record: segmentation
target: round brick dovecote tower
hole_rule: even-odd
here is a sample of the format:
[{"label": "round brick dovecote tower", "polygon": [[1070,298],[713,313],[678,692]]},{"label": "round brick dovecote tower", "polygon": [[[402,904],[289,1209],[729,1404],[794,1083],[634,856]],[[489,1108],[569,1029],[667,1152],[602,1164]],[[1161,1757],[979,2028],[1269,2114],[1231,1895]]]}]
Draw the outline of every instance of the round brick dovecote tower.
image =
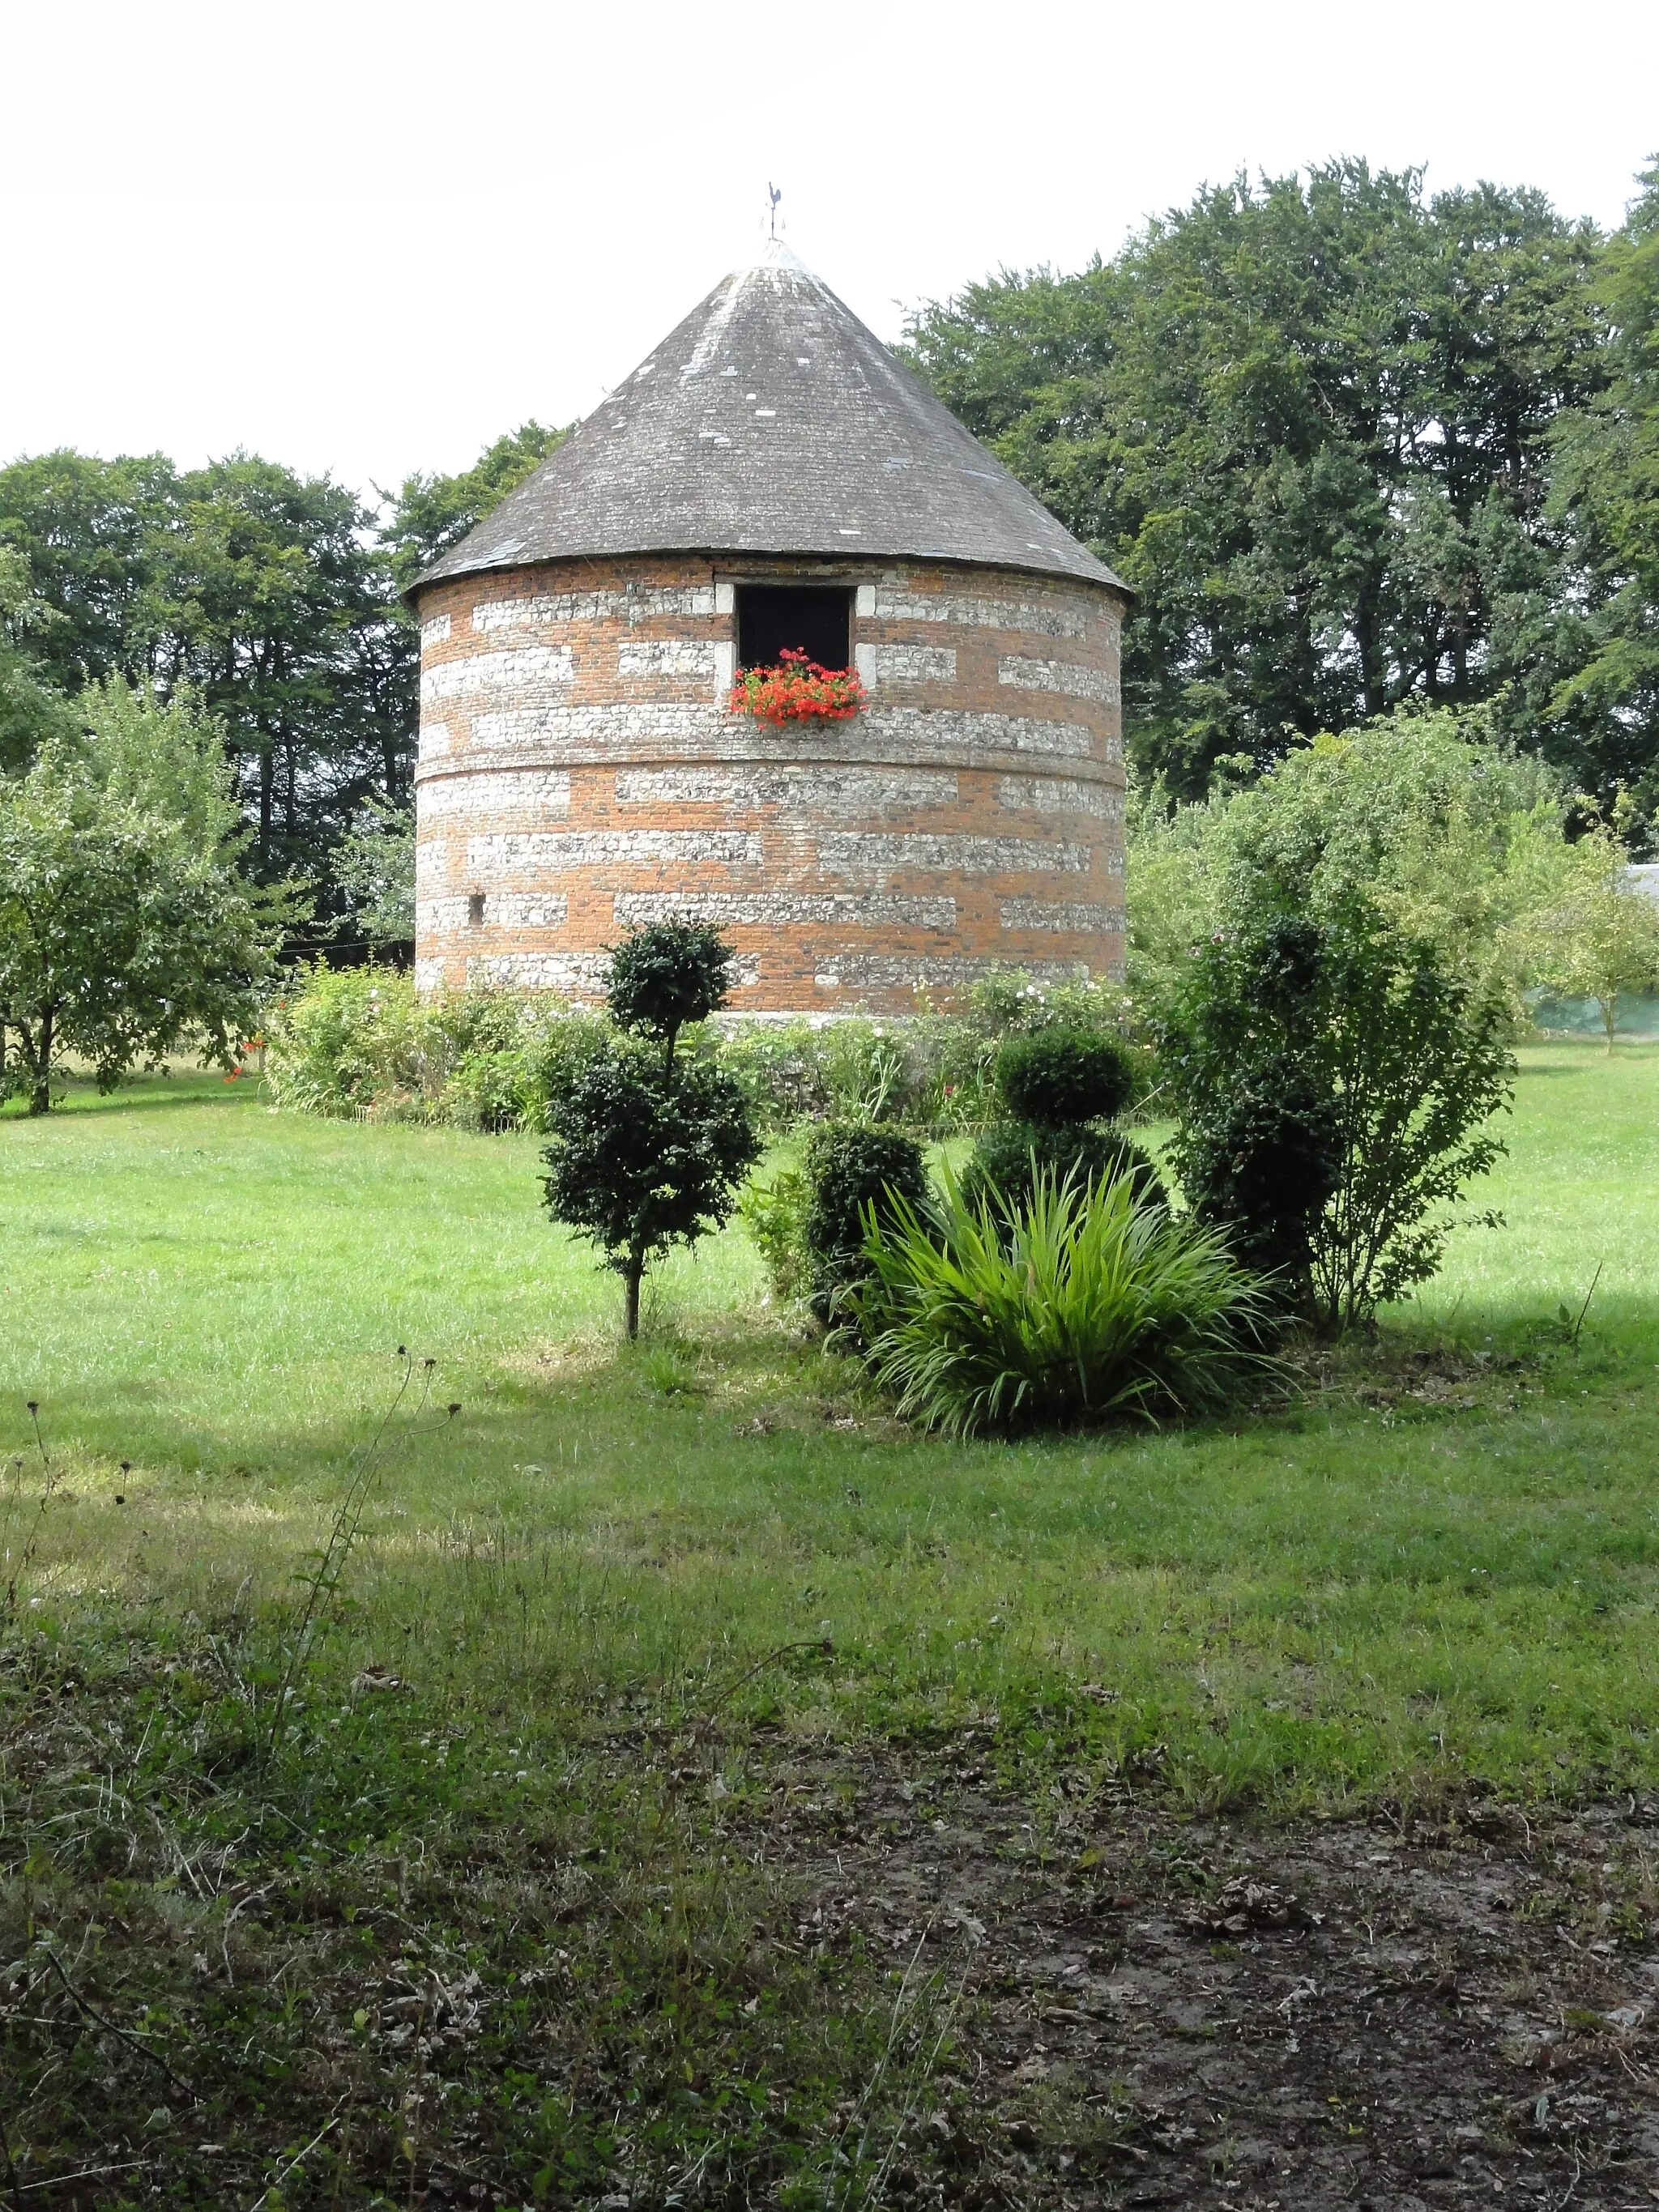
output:
[{"label": "round brick dovecote tower", "polygon": [[[1000,964],[1044,976],[1121,974],[1124,947],[1119,633],[1128,592],[784,247],[726,280],[540,469],[412,588],[423,640],[418,783],[416,978],[425,986],[485,981],[593,997],[603,986],[606,946],[636,922],[693,912],[720,924],[741,954],[738,1012],[908,1011],[916,991],[946,992]],[[774,662],[787,644],[862,674],[869,702],[854,720],[767,726],[726,707],[735,670]]]}]

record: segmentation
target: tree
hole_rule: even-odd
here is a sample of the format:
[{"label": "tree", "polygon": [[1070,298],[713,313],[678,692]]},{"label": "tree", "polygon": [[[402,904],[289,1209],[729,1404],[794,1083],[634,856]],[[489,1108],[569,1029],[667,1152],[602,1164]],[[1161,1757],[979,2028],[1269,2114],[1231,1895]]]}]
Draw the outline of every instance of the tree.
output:
[{"label": "tree", "polygon": [[177,472],[162,454],[105,459],[61,448],[0,468],[0,540],[22,555],[46,617],[40,626],[37,647],[44,672],[61,688],[70,692],[116,674],[137,679],[156,674],[167,626],[163,609],[167,538],[177,498]]},{"label": "tree", "polygon": [[1627,853],[1614,834],[1601,828],[1588,835],[1573,848],[1571,878],[1558,902],[1530,919],[1528,933],[1531,980],[1555,994],[1593,1000],[1600,1012],[1608,1054],[1613,1050],[1620,1003],[1626,995],[1659,988],[1659,906],[1630,879]]},{"label": "tree", "polygon": [[253,888],[239,867],[242,839],[224,763],[222,729],[188,698],[166,705],[114,678],[82,696],[87,733],[77,744],[49,741],[23,775],[0,780],[0,1028],[17,1041],[5,1069],[8,1090],[26,1092],[32,1114],[49,1110],[54,1071],[66,1052],[91,1062],[100,1089],[112,1088],[132,1066],[190,1042],[222,1065],[234,1066],[239,1042],[256,1025],[261,993],[295,904],[291,892]]},{"label": "tree", "polygon": [[298,868],[311,878],[326,915],[343,903],[329,874],[331,852],[371,799],[402,804],[410,791],[417,720],[417,647],[411,623],[396,600],[390,554],[374,541],[377,516],[343,487],[240,453],[182,477],[161,455],[105,461],[64,450],[0,469],[0,541],[27,558],[37,609],[30,645],[44,674],[70,694],[114,674],[161,689],[191,686],[225,722],[244,803],[258,830],[245,862],[268,881]]},{"label": "tree", "polygon": [[1203,803],[1170,806],[1163,792],[1142,793],[1129,817],[1130,969],[1144,1004],[1166,1004],[1194,951],[1212,930],[1228,927],[1261,905],[1321,921],[1344,910],[1357,891],[1407,933],[1437,945],[1454,969],[1480,984],[1500,980],[1519,1002],[1525,917],[1553,902],[1571,866],[1570,805],[1558,776],[1539,760],[1494,738],[1486,709],[1401,710],[1365,728],[1295,746],[1267,772],[1242,783],[1223,780]]},{"label": "tree", "polygon": [[1619,784],[1628,786],[1650,817],[1659,812],[1659,163],[1641,176],[1642,191],[1604,258],[1597,290],[1611,325],[1608,387],[1581,406],[1561,413],[1553,428],[1550,513],[1566,537],[1565,586],[1553,601],[1522,600],[1515,610],[1516,662],[1526,657],[1546,714],[1571,738],[1574,759],[1591,764],[1581,779],[1605,799]]},{"label": "tree", "polygon": [[320,877],[325,854],[373,790],[399,799],[406,789],[416,724],[415,645],[392,608],[387,560],[367,542],[374,518],[352,493],[327,477],[312,478],[243,453],[181,477],[167,554],[167,678],[189,682],[222,722],[255,831],[250,858],[267,881],[300,866]]},{"label": "tree", "polygon": [[1447,1209],[1504,1150],[1486,1126],[1511,1095],[1515,1065],[1506,1046],[1510,1012],[1502,993],[1467,982],[1433,941],[1411,936],[1358,895],[1321,919],[1273,909],[1265,890],[1255,909],[1231,928],[1213,933],[1188,973],[1164,1034],[1166,1081],[1181,1121],[1172,1153],[1200,1219],[1231,1227],[1248,1262],[1277,1269],[1285,1302],[1328,1334],[1342,1334],[1437,1271],[1451,1221]]},{"label": "tree", "polygon": [[416,934],[416,816],[413,805],[399,806],[371,799],[353,830],[342,840],[334,857],[334,879],[354,903],[358,925],[371,946],[411,945]]},{"label": "tree", "polygon": [[1224,756],[1267,763],[1297,738],[1354,725],[1412,697],[1461,703],[1501,695],[1518,733],[1536,740],[1535,709],[1494,655],[1494,628],[1510,638],[1520,602],[1556,604],[1559,537],[1545,512],[1551,425],[1565,408],[1589,402],[1606,375],[1595,230],[1562,220],[1539,193],[1487,187],[1425,199],[1418,171],[1378,172],[1345,160],[1254,185],[1242,177],[1148,224],[1114,261],[1069,276],[1004,273],[912,319],[909,357],[945,400],[1141,594],[1125,639],[1125,714],[1137,766],[1187,797],[1200,793]]},{"label": "tree", "polygon": [[470,470],[451,476],[415,473],[405,478],[395,501],[381,540],[389,551],[398,586],[403,590],[465,535],[564,441],[567,429],[550,429],[532,420],[496,439]]},{"label": "tree", "polygon": [[614,951],[608,1004],[617,1032],[610,1051],[574,1067],[560,1083],[546,1109],[552,1140],[544,1152],[545,1201],[552,1215],[594,1242],[624,1282],[626,1335],[637,1337],[641,1281],[648,1259],[678,1243],[690,1246],[730,1218],[738,1182],[760,1153],[745,1099],[737,1082],[710,1059],[675,1056],[682,1029],[718,1010],[728,994],[735,957],[710,926],[691,920],[655,923],[634,933]]},{"label": "tree", "polygon": [[43,744],[53,739],[69,743],[77,726],[67,701],[43,678],[37,660],[25,647],[33,641],[42,620],[41,605],[32,591],[30,574],[21,555],[0,544],[0,774],[24,770]]}]

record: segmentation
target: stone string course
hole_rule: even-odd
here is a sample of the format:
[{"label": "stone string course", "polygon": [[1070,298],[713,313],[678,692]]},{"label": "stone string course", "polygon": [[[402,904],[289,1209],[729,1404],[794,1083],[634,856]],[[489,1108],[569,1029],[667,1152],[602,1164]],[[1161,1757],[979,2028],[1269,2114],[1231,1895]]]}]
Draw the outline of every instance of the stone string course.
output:
[{"label": "stone string course", "polygon": [[[902,1013],[925,993],[957,990],[997,965],[1019,965],[1041,980],[1122,972],[1122,784],[1118,679],[1121,605],[1114,592],[1091,583],[925,562],[873,567],[847,562],[665,556],[556,562],[434,583],[421,590],[422,719],[417,782],[417,983],[424,989],[482,981],[591,999],[603,988],[606,947],[622,930],[667,915],[703,914],[729,933],[739,952],[738,1012],[823,1014],[856,1006]],[[724,701],[734,659],[734,583],[822,580],[854,589],[854,639],[871,701],[852,721],[772,727],[730,712]]]}]

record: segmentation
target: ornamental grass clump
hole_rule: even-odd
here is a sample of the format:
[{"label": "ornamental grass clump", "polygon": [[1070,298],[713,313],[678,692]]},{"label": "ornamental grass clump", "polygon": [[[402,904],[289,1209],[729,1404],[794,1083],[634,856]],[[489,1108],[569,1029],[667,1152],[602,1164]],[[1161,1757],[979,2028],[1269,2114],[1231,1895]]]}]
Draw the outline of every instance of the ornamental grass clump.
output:
[{"label": "ornamental grass clump", "polygon": [[779,665],[743,670],[732,687],[728,702],[731,710],[780,726],[788,721],[810,720],[842,720],[854,718],[866,702],[866,690],[855,669],[830,670],[810,659],[804,651],[785,647]]},{"label": "ornamental grass clump", "polygon": [[1163,1203],[1139,1194],[1132,1176],[1082,1183],[1039,1170],[1029,1201],[967,1200],[947,1169],[941,1194],[922,1212],[892,1196],[884,1222],[871,1210],[866,1232],[869,1278],[848,1294],[849,1317],[875,1381],[895,1397],[899,1415],[951,1436],[1079,1425],[1116,1417],[1187,1416],[1215,1411],[1266,1378],[1271,1365],[1264,1346],[1272,1307],[1263,1283],[1234,1261],[1224,1234],[1171,1218]]}]

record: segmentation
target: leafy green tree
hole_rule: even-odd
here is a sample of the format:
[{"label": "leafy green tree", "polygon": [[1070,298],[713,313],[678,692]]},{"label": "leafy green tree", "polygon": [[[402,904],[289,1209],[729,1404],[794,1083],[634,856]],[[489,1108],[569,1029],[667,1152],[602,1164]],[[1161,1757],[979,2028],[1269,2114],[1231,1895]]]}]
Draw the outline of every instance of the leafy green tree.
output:
[{"label": "leafy green tree", "polygon": [[413,805],[399,806],[371,799],[355,828],[340,842],[332,863],[335,881],[354,902],[358,924],[367,941],[375,947],[411,944],[416,934],[416,817]]},{"label": "leafy green tree", "polygon": [[0,544],[0,773],[21,771],[49,740],[70,741],[77,726],[68,702],[42,678],[35,657],[25,648],[33,642],[43,616],[23,556],[9,548]]},{"label": "leafy green tree", "polygon": [[1658,163],[1642,175],[1643,190],[1604,257],[1597,289],[1611,325],[1609,387],[1582,406],[1562,413],[1554,426],[1551,514],[1567,536],[1566,586],[1552,596],[1520,596],[1516,602],[1514,658],[1535,691],[1546,693],[1544,711],[1567,743],[1583,781],[1605,799],[1620,784],[1630,787],[1650,817],[1659,813],[1659,167]]},{"label": "leafy green tree", "polygon": [[532,420],[494,441],[471,469],[453,475],[414,473],[406,477],[395,499],[382,541],[389,550],[398,587],[404,588],[465,536],[564,441],[568,430],[549,428]]},{"label": "leafy green tree", "polygon": [[743,1090],[711,1057],[675,1056],[682,1029],[718,1010],[728,995],[735,956],[709,926],[692,920],[666,921],[635,931],[614,951],[608,1005],[617,1031],[611,1050],[577,1064],[562,1077],[546,1109],[551,1141],[544,1152],[545,1201],[553,1216],[594,1242],[624,1282],[624,1331],[630,1340],[638,1335],[641,1279],[650,1258],[677,1243],[690,1246],[730,1218],[740,1181],[760,1151]]},{"label": "leafy green tree", "polygon": [[1539,193],[1483,188],[1425,199],[1418,171],[1378,172],[1346,160],[1253,185],[1243,176],[1149,223],[1115,259],[1073,276],[1003,274],[915,317],[908,333],[912,361],[951,407],[1141,594],[1125,639],[1125,712],[1138,767],[1186,796],[1199,793],[1224,756],[1268,763],[1296,738],[1353,725],[1411,697],[1463,702],[1513,689],[1492,653],[1498,602],[1555,603],[1557,547],[1544,512],[1551,425],[1562,409],[1589,399],[1605,374],[1595,230],[1559,218]]},{"label": "leafy green tree", "polygon": [[161,454],[106,459],[62,448],[0,468],[0,541],[23,556],[44,614],[33,643],[45,675],[68,692],[117,673],[135,679],[157,674],[166,633],[163,582],[168,533],[175,511],[177,477],[173,464]]},{"label": "leafy green tree", "polygon": [[48,742],[23,775],[0,780],[0,1030],[16,1042],[4,1060],[7,1089],[26,1094],[33,1114],[49,1109],[54,1070],[67,1052],[90,1061],[101,1089],[113,1087],[131,1067],[188,1042],[227,1066],[253,1025],[283,930],[295,917],[292,894],[252,887],[239,866],[242,838],[217,725],[187,698],[166,704],[113,678],[82,696],[86,733],[77,743]]},{"label": "leafy green tree", "polygon": [[298,866],[319,876],[325,854],[372,791],[395,799],[406,793],[416,726],[415,643],[392,607],[386,558],[367,541],[374,516],[343,486],[240,453],[179,478],[165,578],[168,680],[187,680],[222,721],[255,835],[250,856],[267,880]]},{"label": "leafy green tree", "polygon": [[1553,902],[1571,866],[1568,802],[1557,775],[1539,760],[1494,739],[1486,709],[1401,711],[1364,729],[1295,747],[1266,773],[1244,782],[1223,779],[1206,801],[1170,807],[1160,791],[1143,795],[1130,816],[1127,877],[1131,974],[1145,1004],[1165,1003],[1197,945],[1267,898],[1278,909],[1324,920],[1344,909],[1358,891],[1407,934],[1436,943],[1456,970],[1479,981],[1497,978],[1518,993],[1525,918]]},{"label": "leafy green tree", "polygon": [[112,674],[198,691],[225,722],[243,800],[258,831],[246,861],[269,881],[297,866],[313,879],[325,908],[345,903],[330,880],[329,854],[369,800],[406,801],[411,783],[416,725],[417,647],[408,618],[396,601],[390,554],[373,538],[377,517],[340,485],[240,453],[181,477],[161,456],[105,461],[64,450],[0,470],[0,540],[27,560],[37,610],[29,644],[45,674],[70,693]]},{"label": "leafy green tree", "polygon": [[1277,1269],[1285,1301],[1327,1334],[1340,1334],[1438,1270],[1451,1220],[1449,1209],[1504,1151],[1487,1125],[1511,1096],[1515,1065],[1507,1047],[1509,1010],[1503,994],[1458,975],[1441,947],[1392,925],[1360,896],[1319,920],[1273,908],[1266,892],[1234,927],[1212,933],[1189,971],[1164,1035],[1166,1080],[1179,1117],[1174,1161],[1199,1218],[1232,1228],[1246,1261]]},{"label": "leafy green tree", "polygon": [[1558,996],[1593,1000],[1599,1010],[1608,1054],[1613,1052],[1621,999],[1659,988],[1659,906],[1631,880],[1626,848],[1612,831],[1598,827],[1572,848],[1570,877],[1556,902],[1529,918],[1526,938],[1531,980]]}]

